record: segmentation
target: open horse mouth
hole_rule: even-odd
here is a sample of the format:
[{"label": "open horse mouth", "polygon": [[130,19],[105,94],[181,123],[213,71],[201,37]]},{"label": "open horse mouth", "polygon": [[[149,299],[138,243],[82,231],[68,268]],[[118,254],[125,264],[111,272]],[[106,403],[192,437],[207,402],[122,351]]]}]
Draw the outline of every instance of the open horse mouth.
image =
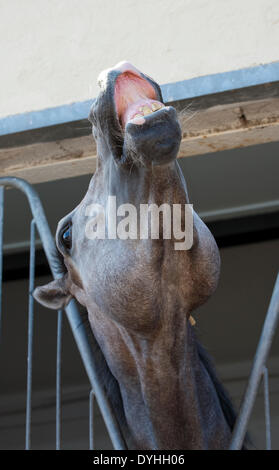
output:
[{"label": "open horse mouth", "polygon": [[[101,89],[101,99],[93,106],[96,115],[102,116],[102,121],[108,130],[108,140],[118,158],[125,161],[131,159],[139,161],[144,165],[151,163],[162,163],[172,160],[177,155],[181,139],[181,130],[177,118],[176,110],[170,106],[165,106],[159,85],[128,62],[121,62],[114,67],[104,71],[99,75],[98,82]],[[114,141],[114,137],[120,129],[121,137]]]},{"label": "open horse mouth", "polygon": [[128,71],[119,75],[116,79],[114,97],[117,113],[120,123],[123,128],[130,122],[137,124],[143,124],[145,121],[145,117],[165,107],[164,104],[157,99],[157,94],[154,88],[148,81],[138,74],[137,74],[132,71]]}]

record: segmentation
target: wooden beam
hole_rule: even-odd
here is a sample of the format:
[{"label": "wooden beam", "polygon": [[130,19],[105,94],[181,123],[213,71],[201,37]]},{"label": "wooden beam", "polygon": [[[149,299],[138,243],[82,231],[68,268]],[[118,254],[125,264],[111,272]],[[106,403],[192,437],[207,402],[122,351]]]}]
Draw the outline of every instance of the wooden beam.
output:
[{"label": "wooden beam", "polygon": [[[210,103],[207,96],[201,101],[198,107],[192,99],[190,109],[180,114],[183,136],[179,157],[186,157],[277,141],[279,140],[279,86],[277,81],[276,86],[272,86],[272,93],[263,93],[244,93],[242,89],[241,99],[237,101],[237,97],[234,93],[229,100],[222,92]],[[96,148],[92,135],[78,135],[73,138],[58,138],[57,129],[55,134],[48,133],[31,135],[29,140],[36,143],[26,143],[29,139],[20,140],[23,136],[9,136],[9,142],[5,141],[0,150],[0,176],[15,176],[23,178],[30,182],[35,183],[93,173],[96,167]],[[186,104],[176,103],[178,110]],[[88,126],[87,133],[91,132]],[[73,136],[78,133],[73,131]]]},{"label": "wooden beam", "polygon": [[60,141],[37,143],[23,146],[4,149],[0,149],[0,176],[14,176],[23,178],[32,183],[44,182],[54,180],[72,177],[80,175],[94,173],[96,166],[96,147],[92,136],[83,136],[72,139],[64,139]]},{"label": "wooden beam", "polygon": [[180,149],[180,157],[184,157],[215,152],[254,145],[277,141],[279,140],[279,98],[268,98],[268,99],[232,104],[214,106],[198,112],[191,119],[191,114],[182,121],[183,137],[182,143]]}]

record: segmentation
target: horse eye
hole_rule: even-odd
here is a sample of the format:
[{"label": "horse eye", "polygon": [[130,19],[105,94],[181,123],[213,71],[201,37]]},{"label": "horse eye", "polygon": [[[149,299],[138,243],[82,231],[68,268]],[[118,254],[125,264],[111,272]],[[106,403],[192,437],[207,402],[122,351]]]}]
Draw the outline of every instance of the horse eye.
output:
[{"label": "horse eye", "polygon": [[70,250],[72,246],[72,226],[70,225],[68,225],[64,227],[64,228],[61,232],[61,239],[64,246],[67,250]]}]

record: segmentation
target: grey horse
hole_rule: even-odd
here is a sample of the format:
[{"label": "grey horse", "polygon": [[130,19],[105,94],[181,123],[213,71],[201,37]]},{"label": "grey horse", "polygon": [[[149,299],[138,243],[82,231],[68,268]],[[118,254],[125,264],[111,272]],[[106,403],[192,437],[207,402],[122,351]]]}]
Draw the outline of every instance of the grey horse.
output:
[{"label": "grey horse", "polygon": [[[197,340],[191,321],[191,312],[204,303],[215,290],[218,282],[220,267],[219,252],[213,236],[198,216],[193,214],[193,239],[190,249],[174,249],[176,240],[173,234],[167,238],[163,236],[163,220],[159,217],[159,234],[157,238],[136,236],[123,239],[117,236],[99,238],[88,236],[89,207],[104,207],[103,219],[109,219],[108,198],[115,197],[117,208],[126,203],[140,210],[140,205],[185,205],[189,203],[185,181],[176,159],[181,141],[181,129],[176,111],[173,107],[164,105],[159,85],[128,62],[123,62],[101,73],[99,78],[100,92],[92,107],[89,118],[92,124],[97,147],[97,168],[84,197],[78,206],[59,222],[56,237],[57,247],[64,260],[65,272],[62,277],[36,289],[34,295],[39,302],[50,308],[63,308],[73,296],[86,308],[90,324],[104,358],[100,364],[107,372],[111,384],[107,388],[129,449],[227,449],[235,419],[233,408],[204,350]],[[93,225],[101,215],[96,211]]]}]

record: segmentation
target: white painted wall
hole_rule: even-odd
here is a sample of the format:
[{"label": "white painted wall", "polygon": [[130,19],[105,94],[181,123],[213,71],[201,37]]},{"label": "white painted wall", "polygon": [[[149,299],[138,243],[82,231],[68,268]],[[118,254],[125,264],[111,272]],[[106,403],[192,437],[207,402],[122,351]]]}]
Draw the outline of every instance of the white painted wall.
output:
[{"label": "white painted wall", "polygon": [[126,58],[161,83],[169,82],[271,62],[279,59],[279,0],[87,0],[0,0],[0,61],[1,67],[0,116],[41,109],[93,98],[97,92],[96,79],[98,72]]}]

